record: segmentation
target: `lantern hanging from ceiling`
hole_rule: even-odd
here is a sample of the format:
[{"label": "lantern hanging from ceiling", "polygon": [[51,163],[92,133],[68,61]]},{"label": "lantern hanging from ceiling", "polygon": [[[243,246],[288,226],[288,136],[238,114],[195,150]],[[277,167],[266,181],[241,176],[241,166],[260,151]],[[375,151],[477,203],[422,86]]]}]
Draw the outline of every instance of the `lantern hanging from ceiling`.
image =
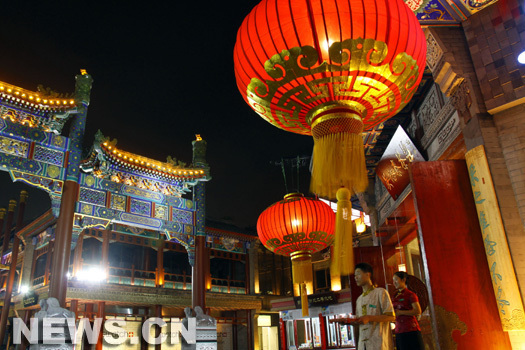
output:
[{"label": "lantern hanging from ceiling", "polygon": [[[294,286],[303,289],[305,284],[308,294],[313,294],[313,278],[311,258],[312,254],[330,246],[333,240],[335,220],[335,215],[330,206],[317,199],[304,197],[301,193],[293,193],[285,196],[283,200],[275,203],[262,212],[258,219],[257,226],[258,235],[263,245],[271,251],[277,254],[291,257],[292,263],[292,273]],[[307,302],[302,302],[303,314],[307,306]],[[302,298],[306,297],[306,293],[301,293]]]},{"label": "lantern hanging from ceiling", "polygon": [[314,139],[314,153],[311,188],[312,192],[324,197],[334,198],[338,188],[344,186],[354,192],[363,192],[368,185],[363,144],[361,133],[381,123],[399,112],[410,100],[417,89],[425,68],[426,48],[425,36],[414,14],[402,0],[262,0],[245,19],[238,32],[234,53],[234,63],[237,85],[246,102],[264,119],[276,127],[299,134],[312,135]]}]

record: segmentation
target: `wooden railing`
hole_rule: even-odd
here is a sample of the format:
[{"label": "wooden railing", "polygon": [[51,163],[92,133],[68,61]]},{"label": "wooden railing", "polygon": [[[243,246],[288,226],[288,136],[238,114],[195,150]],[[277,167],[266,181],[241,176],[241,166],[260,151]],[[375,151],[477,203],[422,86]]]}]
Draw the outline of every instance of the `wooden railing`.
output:
[{"label": "wooden railing", "polygon": [[38,286],[44,284],[45,276],[46,275],[43,275],[39,277],[33,279],[32,284],[32,286]]},{"label": "wooden railing", "polygon": [[212,277],[211,286],[211,291],[214,292],[227,293],[242,294],[246,294],[246,282],[242,280],[223,279],[217,278]]},{"label": "wooden railing", "polygon": [[[168,273],[164,272],[162,280],[158,275],[158,271],[141,270],[135,268],[133,264],[131,268],[108,266],[106,282],[112,284],[131,285],[149,287],[159,287],[171,289],[187,290],[191,290],[192,285],[191,280],[191,274],[187,274],[185,271],[181,274]],[[222,279],[212,277],[210,291],[221,293],[246,294],[246,282],[242,280]],[[93,264],[81,263],[81,269],[100,268],[100,264]],[[35,285],[38,279],[34,279],[33,285]],[[45,278],[43,276],[38,278]],[[163,282],[159,283],[160,280]]]}]

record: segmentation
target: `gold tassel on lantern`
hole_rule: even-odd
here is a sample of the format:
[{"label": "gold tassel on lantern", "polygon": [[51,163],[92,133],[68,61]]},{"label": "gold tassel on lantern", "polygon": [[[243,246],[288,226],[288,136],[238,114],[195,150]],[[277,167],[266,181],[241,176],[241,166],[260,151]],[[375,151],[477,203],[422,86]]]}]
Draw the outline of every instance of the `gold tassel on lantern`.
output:
[{"label": "gold tassel on lantern", "polygon": [[307,290],[305,282],[300,284],[301,303],[302,315],[303,317],[308,316],[309,316],[309,310],[308,305]]},{"label": "gold tassel on lantern", "polygon": [[337,206],[336,221],[335,236],[332,253],[330,271],[331,276],[332,290],[341,290],[341,276],[345,276],[354,272],[353,239],[353,225],[351,217],[351,211],[352,209],[350,200],[351,194],[349,190],[345,188],[340,188],[337,192]]},{"label": "gold tassel on lantern", "polygon": [[293,285],[299,287],[299,294],[301,298],[301,301],[303,316],[308,316],[308,306],[307,295],[313,293],[313,273],[312,268],[311,253],[306,251],[299,251],[291,254]]},{"label": "gold tassel on lantern", "polygon": [[348,112],[338,113],[332,109],[329,114],[318,114],[312,123],[312,133],[314,140],[313,165],[310,190],[319,196],[333,199],[337,190],[341,187],[345,187],[353,193],[364,192],[368,185],[368,178],[366,168],[363,141],[362,136],[363,124],[359,116]]},{"label": "gold tassel on lantern", "polygon": [[299,251],[293,253],[290,255],[292,263],[292,269],[293,285],[299,285],[305,283],[307,287],[308,294],[313,294],[313,273],[312,268],[311,253],[306,251]]}]

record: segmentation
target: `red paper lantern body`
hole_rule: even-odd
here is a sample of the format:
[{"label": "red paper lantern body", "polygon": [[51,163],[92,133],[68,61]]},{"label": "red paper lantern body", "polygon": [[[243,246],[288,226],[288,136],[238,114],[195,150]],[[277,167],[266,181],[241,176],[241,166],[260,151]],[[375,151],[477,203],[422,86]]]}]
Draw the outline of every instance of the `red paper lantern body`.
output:
[{"label": "red paper lantern body", "polygon": [[301,194],[292,194],[286,196],[283,200],[276,203],[267,208],[259,217],[257,224],[257,231],[260,239],[263,245],[274,253],[286,256],[293,256],[299,253],[304,253],[311,254],[319,251],[327,247],[332,243],[335,223],[335,215],[332,209],[326,204],[317,199],[303,197]]},{"label": "red paper lantern body", "polygon": [[[421,80],[426,58],[426,40],[417,18],[402,0],[293,0],[289,1],[262,0],[245,19],[238,32],[234,55],[235,70],[238,88],[246,101],[260,115],[274,125],[283,129],[301,134],[311,135],[311,111],[335,101],[342,101],[342,106],[355,105],[362,117],[366,129],[374,126],[397,113],[411,98]],[[389,70],[411,72],[405,81],[392,81]],[[271,97],[263,89],[268,82],[283,82]],[[413,59],[412,65],[406,66],[407,61],[400,62],[398,55],[406,55]],[[248,88],[253,78],[263,83],[253,88]],[[373,66],[382,68],[373,71]],[[353,57],[359,51],[359,57]]]},{"label": "red paper lantern body", "polygon": [[[426,58],[426,40],[417,18],[402,0],[262,0],[245,19],[238,32],[234,53],[234,61],[237,85],[246,102],[262,117],[276,127],[292,132],[313,136],[320,151],[317,157],[315,149],[312,181],[318,182],[313,192],[335,198],[335,191],[341,186],[360,192],[367,187],[366,171],[362,146],[358,151],[360,133],[384,121],[397,113],[409,102],[421,80]],[[349,158],[351,164],[342,166],[340,174],[335,172],[335,165],[344,163]],[[345,178],[350,171],[355,173]],[[334,177],[326,184],[328,177]],[[357,166],[359,173],[352,169]],[[350,139],[343,135],[353,135]]]}]

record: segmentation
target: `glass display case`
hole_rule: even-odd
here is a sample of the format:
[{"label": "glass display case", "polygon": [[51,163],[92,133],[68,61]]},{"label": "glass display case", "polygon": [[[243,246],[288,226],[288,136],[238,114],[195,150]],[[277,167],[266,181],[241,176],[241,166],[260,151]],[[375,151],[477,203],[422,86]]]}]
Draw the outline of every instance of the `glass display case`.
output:
[{"label": "glass display case", "polygon": [[310,315],[320,315],[316,317],[302,317],[301,310],[291,310],[281,315],[284,324],[286,340],[286,350],[319,349],[323,348],[332,349],[351,349],[355,348],[355,343],[353,327],[349,325],[330,321],[340,317],[347,316],[329,312],[331,311],[327,308],[316,310],[311,309]]},{"label": "glass display case", "polygon": [[327,317],[327,333],[328,347],[336,349],[341,348],[352,348],[356,346],[354,337],[354,333],[353,326],[336,322],[329,322],[338,316],[332,315]]}]

